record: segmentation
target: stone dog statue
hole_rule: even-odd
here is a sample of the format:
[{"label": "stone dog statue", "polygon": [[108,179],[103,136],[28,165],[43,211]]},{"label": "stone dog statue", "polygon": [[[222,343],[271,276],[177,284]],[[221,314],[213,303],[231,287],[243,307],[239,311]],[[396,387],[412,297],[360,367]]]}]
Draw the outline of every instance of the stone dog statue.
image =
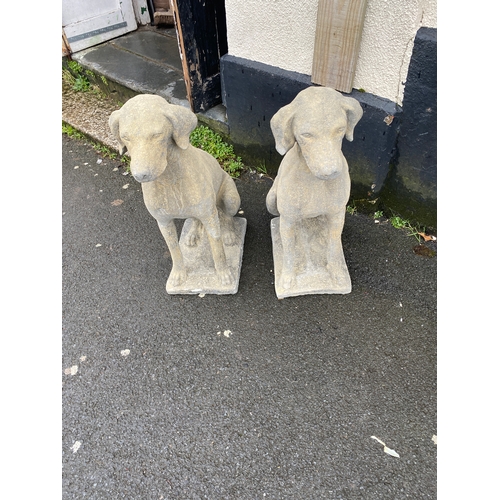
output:
[{"label": "stone dog statue", "polygon": [[[170,286],[174,293],[235,293],[234,282],[238,279],[228,263],[224,246],[231,247],[241,241],[242,234],[235,231],[233,218],[240,206],[240,197],[233,180],[210,154],[190,145],[190,134],[197,125],[197,117],[192,111],[181,106],[169,104],[164,98],[156,95],[137,95],[109,116],[109,125],[121,148],[121,155],[128,149],[131,159],[130,169],[134,178],[141,183],[146,207],[157,222],[168,247],[172,260],[172,268],[167,285],[167,293]],[[180,246],[174,219],[188,219],[190,223],[184,239],[186,248],[197,246],[202,237],[208,236],[207,253],[211,254],[216,284],[195,283],[184,289],[175,290],[187,281],[189,272]],[[201,265],[202,257],[194,256],[194,267]]]},{"label": "stone dog statue", "polygon": [[350,293],[351,283],[344,257],[341,240],[346,208],[350,193],[350,179],[347,162],[341,150],[343,138],[353,141],[353,130],[363,114],[360,104],[353,98],[346,97],[331,88],[321,87],[309,87],[299,93],[291,103],[281,108],[272,118],[270,124],[276,143],[276,149],[283,157],[277,176],[266,198],[267,210],[278,217],[272,220],[273,251],[275,267],[275,286],[278,297],[316,293]]}]

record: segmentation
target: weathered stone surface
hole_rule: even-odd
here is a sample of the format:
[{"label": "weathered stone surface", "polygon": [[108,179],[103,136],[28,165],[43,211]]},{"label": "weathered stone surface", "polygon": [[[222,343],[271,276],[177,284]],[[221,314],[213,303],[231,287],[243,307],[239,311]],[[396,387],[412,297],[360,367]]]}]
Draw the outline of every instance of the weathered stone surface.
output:
[{"label": "weathered stone surface", "polygon": [[185,281],[178,285],[173,284],[171,279],[167,280],[166,290],[170,294],[237,294],[243,254],[243,248],[247,222],[245,218],[234,217],[234,226],[236,241],[233,245],[224,245],[226,260],[231,273],[231,280],[226,284],[221,284],[216,272],[209,242],[204,229],[196,246],[189,246],[189,233],[193,223],[193,219],[187,219],[184,223],[179,242],[180,247],[186,268],[187,277]]},{"label": "weathered stone surface", "polygon": [[271,119],[271,128],[276,141],[276,150],[284,156],[273,185],[266,198],[266,205],[269,212],[278,217],[271,222],[275,275],[275,288],[278,298],[315,293],[350,293],[351,283],[344,257],[341,239],[345,216],[345,210],[350,194],[350,180],[347,162],[341,151],[343,136],[352,142],[354,128],[363,114],[362,108],[356,99],[346,97],[331,88],[311,87],[300,92],[290,104],[280,109]]},{"label": "weathered stone surface", "polygon": [[324,218],[304,219],[296,231],[300,231],[299,237],[304,243],[296,246],[297,255],[296,276],[294,283],[288,288],[284,288],[282,271],[283,263],[283,248],[280,231],[280,217],[276,217],[271,222],[271,231],[273,247],[273,253],[276,295],[280,299],[293,296],[315,294],[346,294],[351,292],[351,281],[345,260],[343,252],[336,255],[339,274],[333,277],[328,270],[325,250],[327,238]]},{"label": "weathered stone surface", "polygon": [[[236,225],[234,216],[240,207],[240,197],[233,180],[208,153],[191,145],[189,138],[197,123],[196,115],[190,110],[181,106],[170,104],[158,95],[139,95],[129,100],[121,108],[110,115],[109,125],[120,145],[122,154],[127,148],[131,158],[131,172],[135,179],[141,183],[146,207],[157,222],[171,254],[172,268],[167,284],[167,293],[186,293],[186,289],[202,290],[194,293],[236,293],[242,256],[243,239],[245,231],[241,224]],[[190,219],[182,235],[183,245],[179,243],[174,219]],[[205,253],[209,254],[213,267],[212,277],[208,281],[205,275],[209,266],[203,257]],[[195,256],[187,266],[185,253],[188,247],[196,249]],[[234,245],[237,251],[230,264],[225,253]],[[200,277],[200,283],[196,282],[195,276]]]}]

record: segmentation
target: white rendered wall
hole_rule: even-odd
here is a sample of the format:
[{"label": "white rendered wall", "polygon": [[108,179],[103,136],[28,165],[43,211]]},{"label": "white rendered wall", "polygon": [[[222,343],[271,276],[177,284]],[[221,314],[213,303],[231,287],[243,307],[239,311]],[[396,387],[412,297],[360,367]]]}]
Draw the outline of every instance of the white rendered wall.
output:
[{"label": "white rendered wall", "polygon": [[[318,0],[234,0],[225,0],[227,23],[229,55],[256,61],[287,70],[310,75],[312,71],[317,8]],[[354,87],[401,104],[403,99],[405,81],[412,52],[415,34],[421,26],[437,28],[437,0],[368,0],[359,56],[354,81]]]}]

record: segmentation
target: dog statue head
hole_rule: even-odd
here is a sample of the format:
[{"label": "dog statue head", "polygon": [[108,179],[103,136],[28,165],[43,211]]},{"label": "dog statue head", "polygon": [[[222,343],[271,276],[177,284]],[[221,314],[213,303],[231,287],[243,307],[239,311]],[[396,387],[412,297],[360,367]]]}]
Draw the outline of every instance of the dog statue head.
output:
[{"label": "dog statue head", "polygon": [[328,180],[337,177],[345,167],[345,160],[341,150],[343,137],[352,142],[354,128],[360,119],[363,113],[361,106],[356,99],[344,96],[333,89],[325,87],[310,87],[298,93],[291,103],[281,108],[272,118],[270,124],[276,143],[276,149],[283,156],[296,144],[310,171],[318,178]]},{"label": "dog statue head", "polygon": [[158,178],[164,171],[167,166],[167,153],[169,149],[176,146],[185,150],[190,144],[189,138],[191,133],[197,125],[197,117],[192,111],[181,106],[169,104],[164,98],[154,95],[145,94],[133,97],[122,106],[119,110],[112,112],[109,118],[109,125],[112,132],[119,144],[121,155],[128,149],[131,159],[131,171],[135,179],[140,182],[149,182]]}]

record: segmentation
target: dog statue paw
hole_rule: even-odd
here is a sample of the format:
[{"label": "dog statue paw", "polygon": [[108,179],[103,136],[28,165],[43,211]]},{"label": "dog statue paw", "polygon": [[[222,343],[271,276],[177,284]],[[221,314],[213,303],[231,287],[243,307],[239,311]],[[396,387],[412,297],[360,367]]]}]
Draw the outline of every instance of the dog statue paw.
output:
[{"label": "dog statue paw", "polygon": [[[204,293],[221,294],[233,294],[237,292],[242,259],[243,245],[246,228],[246,218],[235,217],[240,205],[240,197],[233,179],[223,170],[214,157],[190,144],[190,135],[197,124],[197,117],[192,111],[181,106],[169,104],[164,98],[156,95],[138,95],[126,102],[121,108],[110,115],[109,125],[120,146],[122,155],[127,149],[131,158],[130,170],[134,178],[141,183],[145,205],[150,213],[156,220],[170,252],[172,260],[172,270],[166,285],[168,294],[193,294]],[[179,240],[174,219],[186,219]],[[225,220],[223,233],[221,219]]]},{"label": "dog statue paw", "polygon": [[299,93],[291,103],[281,108],[272,118],[270,124],[276,143],[276,150],[284,156],[273,184],[266,198],[266,205],[269,212],[276,216],[271,222],[275,276],[275,288],[278,298],[300,295],[325,293],[338,294],[351,293],[351,281],[343,253],[341,237],[344,224],[346,207],[350,194],[350,179],[348,165],[341,148],[343,137],[352,142],[354,128],[362,116],[362,109],[358,101],[327,87],[309,87]]}]

